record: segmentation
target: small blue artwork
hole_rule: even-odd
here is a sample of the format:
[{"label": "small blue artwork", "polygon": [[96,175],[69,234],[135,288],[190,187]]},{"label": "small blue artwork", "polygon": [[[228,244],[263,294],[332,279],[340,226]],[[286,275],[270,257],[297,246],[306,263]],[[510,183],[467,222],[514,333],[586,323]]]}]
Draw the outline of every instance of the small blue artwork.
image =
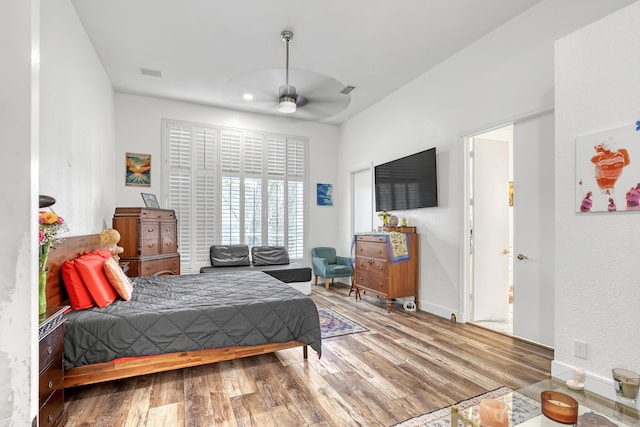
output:
[{"label": "small blue artwork", "polygon": [[323,184],[317,183],[317,206],[333,206],[333,188],[332,184]]}]

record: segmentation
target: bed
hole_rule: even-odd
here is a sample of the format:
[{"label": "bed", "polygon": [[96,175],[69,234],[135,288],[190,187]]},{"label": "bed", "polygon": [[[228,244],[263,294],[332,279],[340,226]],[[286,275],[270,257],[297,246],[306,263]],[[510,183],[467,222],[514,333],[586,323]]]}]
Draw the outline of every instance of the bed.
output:
[{"label": "bed", "polygon": [[[134,289],[131,301],[117,301],[105,308],[71,311],[65,317],[65,387],[77,386],[273,352],[278,350],[302,346],[305,359],[309,345],[321,356],[320,329],[317,308],[309,297],[260,271],[211,275],[157,276],[134,278]],[[99,247],[100,239],[98,234],[66,238],[50,255],[47,288],[47,306],[63,306],[67,300],[65,289],[60,277],[60,267],[65,260],[74,259],[82,253]]]}]

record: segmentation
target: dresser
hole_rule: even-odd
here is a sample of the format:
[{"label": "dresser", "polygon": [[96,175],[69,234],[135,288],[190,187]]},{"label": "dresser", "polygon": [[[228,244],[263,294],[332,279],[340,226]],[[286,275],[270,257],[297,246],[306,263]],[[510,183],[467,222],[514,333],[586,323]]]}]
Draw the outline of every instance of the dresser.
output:
[{"label": "dresser", "polygon": [[63,382],[64,378],[63,357],[64,331],[64,311],[69,308],[68,306],[48,308],[46,313],[40,316],[39,327],[39,426],[63,426],[67,420],[67,414],[64,408],[64,397]]},{"label": "dresser", "polygon": [[132,207],[117,207],[111,225],[120,233],[121,239],[118,245],[124,248],[124,252],[120,254],[120,262],[128,262],[128,269],[126,273],[129,277],[159,275],[180,275],[180,258],[177,248],[177,221],[174,210]]},{"label": "dresser", "polygon": [[[392,300],[396,298],[413,297],[417,308],[418,303],[419,281],[418,257],[419,245],[418,235],[415,231],[415,227],[385,227],[380,229],[381,233],[359,234],[354,236],[355,242],[355,286],[358,291],[368,292],[387,299],[387,308],[390,313]],[[398,231],[405,234],[408,251],[408,259],[395,261],[389,243],[390,236],[384,233]]]}]

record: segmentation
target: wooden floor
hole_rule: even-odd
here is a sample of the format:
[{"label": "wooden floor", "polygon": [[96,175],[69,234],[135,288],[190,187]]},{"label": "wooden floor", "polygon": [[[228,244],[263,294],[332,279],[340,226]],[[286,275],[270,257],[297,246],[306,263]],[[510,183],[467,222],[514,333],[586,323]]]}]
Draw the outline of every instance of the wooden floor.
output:
[{"label": "wooden floor", "polygon": [[185,369],[96,385],[65,389],[69,419],[67,426],[357,426],[387,426],[505,385],[516,389],[543,379],[550,370],[553,351],[470,325],[460,324],[422,312],[404,313],[400,304],[394,304],[391,315],[386,312],[386,301],[364,294],[362,301],[355,302],[344,285],[337,284],[328,290],[315,285],[312,296],[318,307],[329,307],[368,328],[366,332],[323,340],[323,356],[319,361],[313,350],[309,349],[309,359],[305,362],[300,348],[286,350],[273,354]]}]

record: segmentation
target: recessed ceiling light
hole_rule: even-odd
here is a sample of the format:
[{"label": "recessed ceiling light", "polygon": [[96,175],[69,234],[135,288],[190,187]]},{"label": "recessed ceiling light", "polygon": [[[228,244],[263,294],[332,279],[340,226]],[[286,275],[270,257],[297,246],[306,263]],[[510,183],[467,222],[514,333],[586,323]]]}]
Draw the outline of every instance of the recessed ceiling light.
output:
[{"label": "recessed ceiling light", "polygon": [[160,79],[163,75],[163,72],[160,70],[151,69],[147,68],[140,68],[141,75],[142,74],[147,76],[160,77]]},{"label": "recessed ceiling light", "polygon": [[253,95],[249,93],[245,93],[244,95],[243,93],[243,98],[244,100],[249,101],[253,100]]}]

